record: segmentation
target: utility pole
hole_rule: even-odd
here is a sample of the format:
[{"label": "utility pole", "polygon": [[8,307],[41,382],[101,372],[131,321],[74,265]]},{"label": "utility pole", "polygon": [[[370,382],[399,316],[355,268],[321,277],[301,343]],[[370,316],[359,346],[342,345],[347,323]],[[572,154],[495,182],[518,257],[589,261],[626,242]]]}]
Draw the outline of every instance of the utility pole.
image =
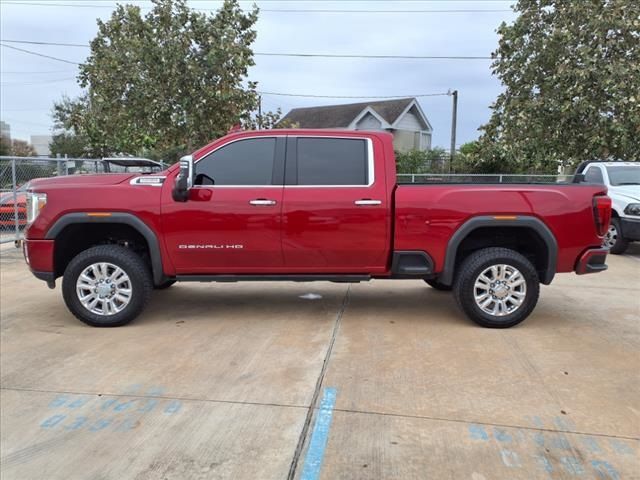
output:
[{"label": "utility pole", "polygon": [[450,157],[449,168],[449,173],[451,173],[451,169],[455,154],[456,140],[457,118],[457,110],[458,92],[459,91],[455,90],[449,94],[453,96],[452,114],[451,137]]},{"label": "utility pole", "polygon": [[258,100],[258,115],[257,122],[258,130],[261,130],[262,128],[262,99],[261,95],[259,95]]}]

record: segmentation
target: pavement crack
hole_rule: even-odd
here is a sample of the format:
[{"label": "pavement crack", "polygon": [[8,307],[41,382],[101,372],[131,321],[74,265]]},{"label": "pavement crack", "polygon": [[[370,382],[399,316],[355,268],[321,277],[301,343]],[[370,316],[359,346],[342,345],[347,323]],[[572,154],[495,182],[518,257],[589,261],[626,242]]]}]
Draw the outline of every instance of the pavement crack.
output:
[{"label": "pavement crack", "polygon": [[294,480],[300,457],[304,448],[316,407],[321,390],[325,375],[343,315],[349,303],[351,286],[349,283],[343,301],[335,319],[328,347],[325,355],[320,373],[316,382],[314,391],[297,445],[292,460],[287,478],[287,480]]},{"label": "pavement crack", "polygon": [[101,392],[78,391],[64,390],[41,389],[14,387],[1,387],[0,391],[11,391],[41,393],[66,394],[71,395],[86,395],[91,396],[136,398],[186,401],[216,403],[246,405],[304,409],[309,408],[305,405],[285,404],[258,402],[229,400],[202,398],[197,398],[162,395],[143,395],[137,394]]},{"label": "pavement crack", "polygon": [[467,424],[474,424],[492,427],[506,428],[510,428],[540,432],[546,432],[558,434],[568,434],[620,439],[625,440],[640,441],[640,437],[636,437],[630,436],[568,430],[534,427],[519,425],[497,423],[484,421],[460,419],[422,415],[369,411],[364,410],[333,408],[335,412],[393,417],[398,418],[416,419]]}]

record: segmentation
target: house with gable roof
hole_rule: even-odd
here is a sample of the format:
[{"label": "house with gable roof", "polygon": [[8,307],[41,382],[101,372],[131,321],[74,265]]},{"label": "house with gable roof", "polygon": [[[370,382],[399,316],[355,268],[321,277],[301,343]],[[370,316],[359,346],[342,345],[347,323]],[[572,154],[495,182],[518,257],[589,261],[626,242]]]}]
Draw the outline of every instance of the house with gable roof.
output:
[{"label": "house with gable roof", "polygon": [[295,125],[300,128],[343,128],[347,130],[381,130],[391,132],[394,138],[394,149],[403,152],[416,149],[421,150],[430,150],[433,129],[416,98],[404,98],[391,100],[300,108],[293,109],[286,114],[281,121]]}]

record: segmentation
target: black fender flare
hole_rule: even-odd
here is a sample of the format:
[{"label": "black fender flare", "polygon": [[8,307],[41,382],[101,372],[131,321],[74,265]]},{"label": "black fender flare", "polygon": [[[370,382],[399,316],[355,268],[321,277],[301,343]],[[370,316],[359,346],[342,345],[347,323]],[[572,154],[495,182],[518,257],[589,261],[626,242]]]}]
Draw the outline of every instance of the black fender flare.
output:
[{"label": "black fender flare", "polygon": [[76,212],[63,215],[52,225],[45,235],[45,239],[53,240],[68,226],[74,224],[109,223],[125,224],[130,226],[143,236],[147,242],[149,249],[154,284],[159,285],[166,279],[163,270],[160,248],[158,238],[152,229],[139,218],[133,214],[121,212],[112,212],[107,216],[95,216],[89,215],[85,212]]},{"label": "black fender flare", "polygon": [[548,254],[547,257],[547,264],[544,275],[540,279],[541,283],[549,285],[555,276],[557,265],[558,246],[554,235],[544,222],[537,218],[532,216],[526,216],[518,215],[513,218],[508,219],[491,216],[479,216],[471,218],[461,225],[453,234],[447,246],[443,269],[438,278],[440,282],[446,285],[452,285],[454,277],[457,251],[463,240],[473,231],[478,228],[485,227],[523,227],[531,229],[537,233],[546,245]]}]

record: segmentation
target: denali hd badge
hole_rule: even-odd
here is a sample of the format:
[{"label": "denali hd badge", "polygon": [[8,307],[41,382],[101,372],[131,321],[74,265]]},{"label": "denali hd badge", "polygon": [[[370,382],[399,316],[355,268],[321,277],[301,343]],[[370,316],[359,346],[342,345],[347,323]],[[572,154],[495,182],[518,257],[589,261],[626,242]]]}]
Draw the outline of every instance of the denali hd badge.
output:
[{"label": "denali hd badge", "polygon": [[213,250],[220,249],[242,249],[245,247],[240,244],[230,244],[232,245],[225,244],[221,245],[213,244],[181,244],[177,246],[180,249],[215,249]]}]

